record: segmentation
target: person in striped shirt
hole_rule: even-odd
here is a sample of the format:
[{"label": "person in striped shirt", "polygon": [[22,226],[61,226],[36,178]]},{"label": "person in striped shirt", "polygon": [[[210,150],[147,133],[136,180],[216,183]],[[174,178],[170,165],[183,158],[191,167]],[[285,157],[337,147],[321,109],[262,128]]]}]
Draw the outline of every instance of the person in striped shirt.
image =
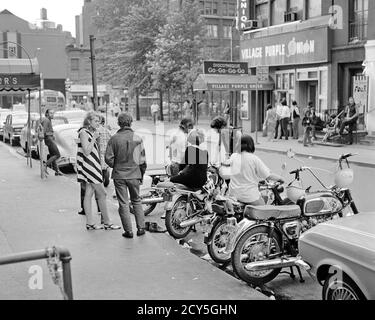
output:
[{"label": "person in striped shirt", "polygon": [[86,184],[85,196],[83,205],[87,220],[86,225],[86,230],[94,230],[103,229],[103,226],[94,224],[94,222],[91,205],[94,192],[98,199],[99,208],[103,218],[104,226],[104,230],[117,230],[122,228],[111,223],[108,212],[106,200],[106,193],[103,184],[103,180],[100,159],[98,142],[99,134],[98,130],[100,123],[99,115],[95,112],[91,111],[86,116],[82,127],[79,131],[79,138],[77,154],[77,178],[78,182]]}]

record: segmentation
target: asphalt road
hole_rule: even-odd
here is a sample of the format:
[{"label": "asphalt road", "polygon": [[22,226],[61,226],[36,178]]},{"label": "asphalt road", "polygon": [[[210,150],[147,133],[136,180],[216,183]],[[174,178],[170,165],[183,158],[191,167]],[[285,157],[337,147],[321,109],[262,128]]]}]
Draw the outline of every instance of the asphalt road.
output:
[{"label": "asphalt road", "polygon": [[[310,278],[307,273],[303,273],[305,283],[300,283],[298,277],[291,279],[289,275],[285,274],[280,275],[261,290],[268,295],[274,294],[277,299],[306,300],[321,300],[321,287]],[[375,181],[375,170],[371,168],[352,165],[355,175],[354,181],[351,187],[352,194],[359,210],[364,212],[371,211],[375,212],[375,206],[372,202],[373,192],[373,181]],[[272,171],[285,177],[286,182],[292,181],[293,176],[289,175],[289,171],[301,166],[302,164],[295,159],[290,159],[285,155],[269,152],[255,152],[269,167]],[[164,162],[165,150],[165,142],[163,137],[157,137],[143,134],[146,151],[146,155],[151,166],[156,165],[160,165]],[[333,172],[337,164],[332,161],[311,158],[307,159],[302,159],[304,166],[311,166],[325,185],[333,185]],[[181,246],[181,250],[188,250],[204,259],[209,263],[215,264],[209,258],[204,244],[202,231],[198,227],[196,232],[189,235],[185,240],[185,244]],[[322,188],[316,180],[307,171],[301,175],[304,187],[312,186],[312,190],[322,190]],[[151,221],[155,221],[163,226],[165,222],[161,218],[164,206],[160,203],[153,212],[145,219]],[[115,211],[118,209],[117,200],[113,199],[114,189],[112,181],[108,188],[109,209]],[[68,170],[66,177],[73,180],[76,179],[74,172]],[[225,270],[234,276],[230,266]],[[21,147],[16,147],[19,153],[23,154]]]}]

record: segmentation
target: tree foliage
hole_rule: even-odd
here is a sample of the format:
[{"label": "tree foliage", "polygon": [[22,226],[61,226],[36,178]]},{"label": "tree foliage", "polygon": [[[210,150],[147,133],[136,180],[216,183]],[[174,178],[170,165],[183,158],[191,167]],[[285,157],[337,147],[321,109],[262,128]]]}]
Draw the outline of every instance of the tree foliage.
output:
[{"label": "tree foliage", "polygon": [[189,91],[201,68],[203,47],[203,38],[204,34],[203,22],[197,2],[193,1],[184,1],[181,10],[170,13],[167,23],[162,27],[155,40],[155,49],[147,54],[147,64],[152,75],[153,87],[161,89],[175,89],[182,88],[185,92]]}]

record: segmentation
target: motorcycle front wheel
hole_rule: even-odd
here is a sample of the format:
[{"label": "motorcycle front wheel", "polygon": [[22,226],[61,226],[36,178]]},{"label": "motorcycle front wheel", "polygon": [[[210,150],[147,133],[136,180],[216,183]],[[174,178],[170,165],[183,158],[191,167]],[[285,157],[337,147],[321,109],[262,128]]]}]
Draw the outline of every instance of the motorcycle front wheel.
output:
[{"label": "motorcycle front wheel", "polygon": [[209,254],[213,261],[220,264],[224,264],[229,262],[231,258],[231,253],[226,253],[222,250],[224,250],[229,239],[230,234],[228,226],[225,220],[220,220],[216,222],[212,228],[211,235],[211,241],[207,245],[207,249]]},{"label": "motorcycle front wheel", "polygon": [[250,229],[243,234],[236,245],[235,250],[233,251],[231,256],[233,268],[238,277],[249,284],[257,286],[267,283],[274,279],[280,272],[282,268],[259,271],[248,271],[245,269],[245,265],[252,262],[268,260],[267,259],[268,252],[273,255],[281,253],[281,239],[277,234],[273,233],[270,246],[268,250],[269,240],[269,228],[265,226],[257,226]]},{"label": "motorcycle front wheel", "polygon": [[165,221],[166,227],[169,234],[176,239],[180,239],[184,238],[189,234],[192,227],[186,227],[184,228],[180,227],[180,223],[188,219],[192,214],[192,210],[190,206],[187,214],[186,209],[188,203],[186,197],[181,197],[177,199],[172,208],[172,209],[166,212]]}]

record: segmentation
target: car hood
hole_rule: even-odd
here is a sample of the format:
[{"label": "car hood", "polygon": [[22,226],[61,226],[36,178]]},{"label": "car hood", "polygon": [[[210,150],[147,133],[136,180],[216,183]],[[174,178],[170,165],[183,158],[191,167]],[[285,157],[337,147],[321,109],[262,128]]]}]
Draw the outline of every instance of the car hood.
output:
[{"label": "car hood", "polygon": [[335,248],[340,251],[347,250],[360,255],[365,251],[370,252],[375,256],[375,213],[361,213],[354,216],[337,219],[337,220],[320,224],[314,227],[308,231],[302,234],[299,241],[307,244],[324,248]]}]

